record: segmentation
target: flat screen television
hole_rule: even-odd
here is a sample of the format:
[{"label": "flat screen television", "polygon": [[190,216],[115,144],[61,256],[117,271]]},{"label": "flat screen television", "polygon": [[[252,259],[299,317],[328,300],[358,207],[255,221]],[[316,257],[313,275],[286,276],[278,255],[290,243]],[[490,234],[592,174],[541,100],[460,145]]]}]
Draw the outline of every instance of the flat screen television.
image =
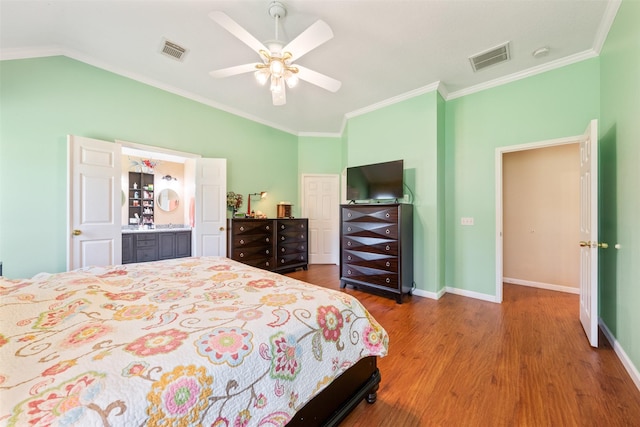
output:
[{"label": "flat screen television", "polygon": [[346,199],[354,202],[360,200],[395,200],[404,198],[403,187],[403,160],[396,160],[387,162],[351,167],[347,167],[347,192]]}]

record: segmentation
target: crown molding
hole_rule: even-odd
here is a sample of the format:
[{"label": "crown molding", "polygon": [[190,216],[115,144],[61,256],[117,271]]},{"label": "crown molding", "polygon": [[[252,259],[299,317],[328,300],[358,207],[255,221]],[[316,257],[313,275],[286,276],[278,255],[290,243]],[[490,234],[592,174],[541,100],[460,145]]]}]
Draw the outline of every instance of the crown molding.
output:
[{"label": "crown molding", "polygon": [[594,40],[593,49],[599,55],[605,42],[608,34],[612,26],[620,6],[621,6],[622,0],[608,0],[606,8],[599,26]]},{"label": "crown molding", "polygon": [[553,61],[519,72],[460,90],[450,93],[446,100],[451,100],[492,88],[523,79],[572,64],[599,56],[595,50],[591,49],[576,54]]},{"label": "crown molding", "polygon": [[345,118],[349,119],[398,103],[439,89],[442,84],[438,81],[431,84],[404,93],[387,99],[368,106],[345,114]]}]

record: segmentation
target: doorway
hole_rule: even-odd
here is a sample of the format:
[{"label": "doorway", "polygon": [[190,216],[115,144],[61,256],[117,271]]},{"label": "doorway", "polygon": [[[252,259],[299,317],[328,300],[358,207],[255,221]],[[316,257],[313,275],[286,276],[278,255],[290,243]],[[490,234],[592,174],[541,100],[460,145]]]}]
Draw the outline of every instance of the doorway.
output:
[{"label": "doorway", "polygon": [[[505,158],[509,153],[528,152],[533,150],[579,144],[581,136],[570,137],[532,143],[496,148],[496,229],[497,234],[496,239],[496,302],[502,302],[503,297],[504,267],[504,234],[505,226],[504,222],[505,190],[503,187],[504,173],[504,162]],[[529,228],[529,234],[536,234],[536,229]],[[576,194],[580,188],[576,188]],[[515,283],[518,284],[528,284],[526,283]]]}]

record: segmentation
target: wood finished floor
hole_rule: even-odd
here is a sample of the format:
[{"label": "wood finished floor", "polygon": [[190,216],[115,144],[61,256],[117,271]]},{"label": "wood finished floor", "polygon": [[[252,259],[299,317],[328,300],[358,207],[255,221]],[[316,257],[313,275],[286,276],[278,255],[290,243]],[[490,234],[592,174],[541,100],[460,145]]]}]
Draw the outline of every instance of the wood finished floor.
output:
[{"label": "wood finished floor", "polygon": [[[382,378],[376,404],[360,403],[342,423],[340,427],[409,426],[640,426],[640,393],[603,335],[598,349],[591,349],[580,325],[577,295],[506,284],[504,288],[504,303],[497,304],[449,294],[437,301],[419,297],[407,297],[401,306],[392,299],[348,288],[346,292],[358,298],[390,335],[389,355],[378,360]],[[287,275],[328,288],[339,289],[338,267],[334,265],[313,265],[307,270]]]}]

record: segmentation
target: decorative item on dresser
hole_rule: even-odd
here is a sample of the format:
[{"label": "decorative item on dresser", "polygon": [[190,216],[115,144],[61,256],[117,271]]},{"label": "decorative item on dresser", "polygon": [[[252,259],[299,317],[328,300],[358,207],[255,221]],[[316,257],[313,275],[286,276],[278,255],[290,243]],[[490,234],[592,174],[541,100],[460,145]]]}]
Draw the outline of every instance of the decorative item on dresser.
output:
[{"label": "decorative item on dresser", "polygon": [[396,204],[355,204],[341,205],[340,272],[341,288],[345,288],[347,284],[394,294],[397,302],[402,303],[403,293],[411,294],[413,286],[413,206],[409,204]]},{"label": "decorative item on dresser", "polygon": [[308,219],[304,218],[290,219],[263,219],[236,218],[228,220],[227,256],[232,259],[249,265],[271,271],[278,271],[293,270],[301,267],[306,270],[308,266]]}]

